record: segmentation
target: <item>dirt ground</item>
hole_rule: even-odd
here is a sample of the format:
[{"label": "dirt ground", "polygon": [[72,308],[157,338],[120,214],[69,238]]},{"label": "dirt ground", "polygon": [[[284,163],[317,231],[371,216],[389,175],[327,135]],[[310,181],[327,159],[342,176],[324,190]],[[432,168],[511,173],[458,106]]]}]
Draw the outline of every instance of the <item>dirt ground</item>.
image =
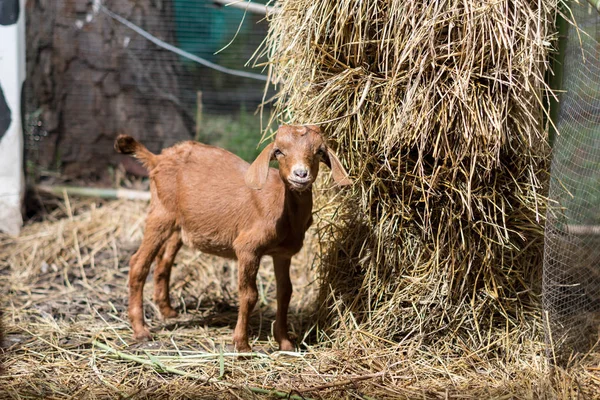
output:
[{"label": "dirt ground", "polygon": [[243,398],[289,398],[294,399],[327,398],[367,399],[376,398],[600,398],[600,354],[592,353],[568,369],[552,369],[540,354],[541,343],[531,343],[532,350],[520,348],[524,355],[519,364],[507,365],[471,353],[460,359],[441,359],[411,345],[394,343],[349,327],[346,334],[326,340],[313,319],[318,288],[314,240],[308,239],[305,247],[294,260],[292,270],[294,290],[290,312],[290,327],[298,346],[297,353],[278,352],[271,329],[275,311],[275,283],[270,260],[263,260],[258,281],[260,300],[252,318],[250,335],[254,353],[240,358],[230,344],[237,313],[236,264],[184,248],[177,257],[171,284],[171,299],[181,316],[163,322],[151,300],[152,282],[150,276],[145,291],[145,314],[154,335],[153,342],[135,343],[126,314],[128,261],[141,241],[147,203],[138,201],[105,201],[66,198],[62,199],[45,199],[43,209],[25,227],[20,237],[0,236],[0,279],[5,337],[3,344],[3,371],[0,377],[0,398],[94,399],[99,398]]}]

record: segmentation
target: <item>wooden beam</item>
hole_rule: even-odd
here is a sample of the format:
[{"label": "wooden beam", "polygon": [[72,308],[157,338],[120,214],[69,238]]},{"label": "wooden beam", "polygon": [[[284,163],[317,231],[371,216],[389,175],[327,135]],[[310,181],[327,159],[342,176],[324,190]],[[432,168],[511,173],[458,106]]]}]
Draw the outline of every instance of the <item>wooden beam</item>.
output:
[{"label": "wooden beam", "polygon": [[600,235],[600,226],[598,225],[566,225],[567,229],[567,232],[571,234],[582,235]]},{"label": "wooden beam", "polygon": [[135,190],[119,188],[120,189],[111,189],[82,187],[41,185],[34,185],[35,189],[43,192],[50,193],[60,196],[65,194],[70,195],[86,197],[94,197],[110,199],[118,199],[141,200],[150,201],[150,191],[145,191]]}]

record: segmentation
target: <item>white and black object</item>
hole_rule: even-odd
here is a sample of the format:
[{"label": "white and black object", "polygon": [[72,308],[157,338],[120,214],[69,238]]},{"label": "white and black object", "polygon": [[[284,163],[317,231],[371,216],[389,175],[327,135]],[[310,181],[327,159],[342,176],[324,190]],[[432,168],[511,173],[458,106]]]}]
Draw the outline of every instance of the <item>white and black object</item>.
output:
[{"label": "white and black object", "polygon": [[22,89],[25,78],[25,29],[24,0],[0,0],[0,168],[0,231],[14,235],[18,235],[23,223],[21,211],[25,185],[23,169],[23,139],[21,115],[21,101]]}]

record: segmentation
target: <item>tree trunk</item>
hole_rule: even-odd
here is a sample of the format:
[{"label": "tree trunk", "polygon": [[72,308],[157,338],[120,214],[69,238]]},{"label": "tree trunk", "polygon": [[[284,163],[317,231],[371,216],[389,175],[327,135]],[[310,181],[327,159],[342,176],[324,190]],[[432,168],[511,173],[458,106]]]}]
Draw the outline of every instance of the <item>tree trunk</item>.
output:
[{"label": "tree trunk", "polygon": [[[27,113],[36,117],[36,129],[44,131],[34,160],[43,167],[60,168],[63,173],[72,177],[98,178],[104,176],[108,165],[116,165],[120,159],[113,149],[113,141],[120,132],[132,135],[155,152],[180,140],[192,138],[194,120],[179,102],[180,88],[178,80],[179,60],[175,55],[155,45],[94,7],[95,0],[27,0]],[[173,26],[172,5],[170,0],[105,0],[106,7],[167,42],[173,42]]]}]

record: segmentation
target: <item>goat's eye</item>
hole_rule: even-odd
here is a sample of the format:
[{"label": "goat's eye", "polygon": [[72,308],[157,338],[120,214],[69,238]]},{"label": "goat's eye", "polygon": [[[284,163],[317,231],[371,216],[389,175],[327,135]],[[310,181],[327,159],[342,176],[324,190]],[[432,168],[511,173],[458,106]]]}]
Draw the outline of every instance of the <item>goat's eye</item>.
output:
[{"label": "goat's eye", "polygon": [[283,156],[283,154],[279,149],[275,149],[274,152],[274,156],[277,157]]}]

